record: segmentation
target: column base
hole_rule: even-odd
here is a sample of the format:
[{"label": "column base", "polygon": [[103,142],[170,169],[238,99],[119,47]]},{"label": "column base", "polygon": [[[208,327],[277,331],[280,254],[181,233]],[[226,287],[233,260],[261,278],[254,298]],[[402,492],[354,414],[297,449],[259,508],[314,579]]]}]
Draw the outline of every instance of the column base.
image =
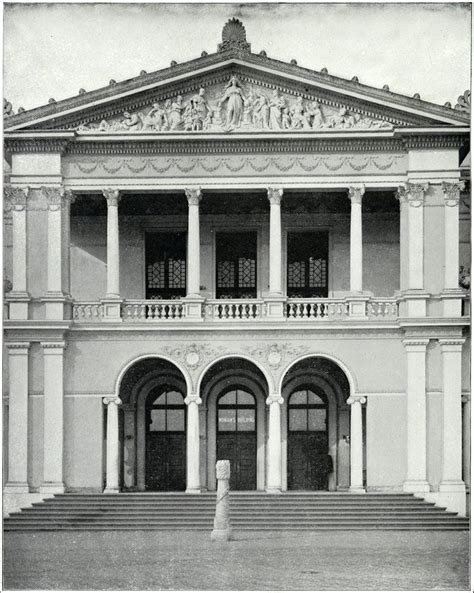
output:
[{"label": "column base", "polygon": [[366,492],[365,488],[362,486],[350,486],[348,492],[354,494],[365,494]]},{"label": "column base", "polygon": [[190,294],[185,297],[182,301],[184,308],[184,317],[186,321],[192,321],[203,322],[203,304],[205,299],[199,295]]},{"label": "column base", "polygon": [[428,482],[425,480],[406,480],[403,484],[403,492],[423,495],[423,493],[429,492],[430,488]]},{"label": "column base", "polygon": [[45,305],[45,319],[49,320],[68,319],[72,317],[72,306],[71,302],[66,295],[61,292],[47,292],[45,296],[40,299]]},{"label": "column base", "polygon": [[102,322],[113,322],[117,323],[122,321],[121,312],[121,308],[122,300],[118,297],[110,297],[106,296],[106,298],[101,300],[103,311]]},{"label": "column base", "polygon": [[370,294],[361,292],[353,292],[348,295],[345,300],[348,305],[349,311],[349,317],[353,318],[362,319],[367,318],[367,304],[371,296]]},{"label": "column base", "polygon": [[272,487],[270,486],[266,488],[265,491],[268,494],[281,494],[282,492],[281,488],[279,487]]},{"label": "column base", "polygon": [[42,494],[58,494],[63,493],[65,492],[65,488],[63,483],[61,482],[47,482],[45,483],[44,483],[40,486],[39,491]]},{"label": "column base", "polygon": [[201,488],[199,487],[194,487],[196,488],[190,487],[192,488],[186,488],[185,493],[186,494],[201,494],[202,492]]},{"label": "column base", "polygon": [[285,318],[285,312],[286,298],[281,295],[270,295],[264,299],[266,307],[266,313],[265,318],[271,320],[281,320]]},{"label": "column base", "polygon": [[4,493],[20,494],[21,493],[29,493],[29,486],[27,482],[7,482],[4,488]]},{"label": "column base", "polygon": [[440,296],[442,300],[442,311],[443,317],[457,317],[461,316],[462,310],[462,301],[465,294],[463,290],[457,289],[445,289]]},{"label": "column base", "polygon": [[211,534],[211,540],[214,541],[220,542],[224,541],[228,541],[231,539],[232,535],[232,531],[229,527],[228,529],[214,529]]},{"label": "column base", "polygon": [[439,489],[438,504],[441,506],[446,507],[447,511],[455,512],[462,516],[466,516],[466,488],[464,482],[460,481],[445,481],[440,484]]},{"label": "column base", "polygon": [[24,320],[28,319],[29,303],[31,299],[30,295],[26,292],[14,291],[10,291],[5,298],[5,303],[8,303],[9,314],[8,317],[11,320]]},{"label": "column base", "polygon": [[422,289],[409,289],[404,292],[401,300],[405,303],[405,309],[407,317],[426,317],[427,301],[430,295]]},{"label": "column base", "polygon": [[116,494],[120,493],[120,489],[118,487],[116,488],[112,488],[106,487],[103,492],[103,494]]}]

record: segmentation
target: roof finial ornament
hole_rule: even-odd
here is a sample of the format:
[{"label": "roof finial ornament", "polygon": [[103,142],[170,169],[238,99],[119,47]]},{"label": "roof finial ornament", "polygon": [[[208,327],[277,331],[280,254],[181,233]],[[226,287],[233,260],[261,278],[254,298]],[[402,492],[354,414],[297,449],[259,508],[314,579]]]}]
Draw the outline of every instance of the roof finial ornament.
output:
[{"label": "roof finial ornament", "polygon": [[232,17],[224,26],[222,32],[222,42],[218,46],[218,52],[222,52],[235,49],[248,53],[250,52],[251,48],[250,44],[246,41],[246,33],[245,28],[240,20]]},{"label": "roof finial ornament", "polygon": [[471,92],[468,90],[466,90],[463,95],[462,95],[458,97],[458,101],[454,108],[455,110],[467,113],[470,113],[471,101]]}]

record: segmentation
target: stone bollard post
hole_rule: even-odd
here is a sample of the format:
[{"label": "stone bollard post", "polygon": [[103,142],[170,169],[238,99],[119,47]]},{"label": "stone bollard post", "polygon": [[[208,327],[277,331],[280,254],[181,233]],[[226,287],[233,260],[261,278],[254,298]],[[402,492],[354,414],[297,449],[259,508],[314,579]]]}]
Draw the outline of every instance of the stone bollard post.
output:
[{"label": "stone bollard post", "polygon": [[231,531],[229,515],[229,498],[230,460],[219,460],[216,464],[217,492],[216,507],[214,522],[214,528],[211,535],[211,541],[228,541],[231,537]]}]

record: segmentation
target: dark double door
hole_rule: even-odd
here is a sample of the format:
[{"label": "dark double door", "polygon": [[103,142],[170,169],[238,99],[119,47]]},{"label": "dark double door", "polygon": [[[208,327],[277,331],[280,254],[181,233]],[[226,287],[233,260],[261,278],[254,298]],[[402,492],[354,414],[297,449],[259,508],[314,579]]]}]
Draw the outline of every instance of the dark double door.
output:
[{"label": "dark double door", "polygon": [[217,459],[227,459],[230,461],[231,473],[230,486],[231,490],[256,490],[256,433],[233,432],[235,433],[222,433],[218,435],[217,444]]},{"label": "dark double door", "polygon": [[328,478],[329,474],[332,469],[331,459],[328,454],[327,433],[307,432],[294,432],[289,434],[288,443],[288,489],[297,490],[328,490]]},{"label": "dark double door", "polygon": [[146,489],[153,491],[181,491],[186,489],[186,438],[184,433],[150,433],[147,435],[146,452]]}]

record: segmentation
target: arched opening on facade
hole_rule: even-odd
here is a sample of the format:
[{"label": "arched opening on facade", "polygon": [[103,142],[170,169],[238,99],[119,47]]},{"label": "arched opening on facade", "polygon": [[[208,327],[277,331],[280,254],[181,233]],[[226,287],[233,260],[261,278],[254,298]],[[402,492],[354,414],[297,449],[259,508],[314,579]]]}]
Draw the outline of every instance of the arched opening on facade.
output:
[{"label": "arched opening on facade", "polygon": [[187,392],[186,380],[181,371],[171,362],[158,358],[146,358],[135,363],[126,371],[120,383],[119,396],[122,402],[120,414],[120,427],[122,459],[121,466],[121,482],[123,490],[154,491],[184,491],[186,487],[186,423],[187,407],[185,403]]},{"label": "arched opening on facade", "polygon": [[350,410],[346,402],[350,395],[350,386],[344,371],[332,360],[322,357],[310,357],[297,362],[285,374],[282,385],[282,396],[284,400],[282,408],[282,490],[330,490],[347,489],[350,484],[350,450],[349,446],[350,424]]},{"label": "arched opening on facade", "polygon": [[201,396],[203,403],[201,409],[200,429],[202,446],[201,457],[201,483],[206,484],[208,490],[216,490],[215,466],[217,459],[229,459],[231,463],[231,490],[265,490],[265,480],[266,406],[265,402],[268,395],[268,386],[265,377],[260,369],[248,360],[236,357],[222,360],[217,362],[207,370],[201,382]]}]

